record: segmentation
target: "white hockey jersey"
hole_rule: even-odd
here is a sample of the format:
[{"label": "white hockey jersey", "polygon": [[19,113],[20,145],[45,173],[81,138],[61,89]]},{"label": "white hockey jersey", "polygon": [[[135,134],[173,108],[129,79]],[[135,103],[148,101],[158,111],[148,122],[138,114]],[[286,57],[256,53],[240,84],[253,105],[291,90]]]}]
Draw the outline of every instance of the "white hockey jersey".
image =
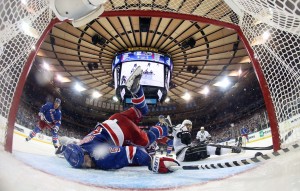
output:
[{"label": "white hockey jersey", "polygon": [[200,142],[205,141],[212,136],[206,131],[202,132],[201,132],[201,130],[197,132],[196,139],[200,140]]},{"label": "white hockey jersey", "polygon": [[[179,139],[177,135],[183,131],[188,131],[188,129],[184,126],[183,126],[180,124],[173,128],[172,136],[174,137],[173,142],[174,149],[176,154],[176,159],[181,162],[182,161],[184,160],[186,150],[188,149],[188,145],[184,144],[181,142],[181,138],[180,137]],[[179,151],[181,151],[179,155],[178,154]]]}]

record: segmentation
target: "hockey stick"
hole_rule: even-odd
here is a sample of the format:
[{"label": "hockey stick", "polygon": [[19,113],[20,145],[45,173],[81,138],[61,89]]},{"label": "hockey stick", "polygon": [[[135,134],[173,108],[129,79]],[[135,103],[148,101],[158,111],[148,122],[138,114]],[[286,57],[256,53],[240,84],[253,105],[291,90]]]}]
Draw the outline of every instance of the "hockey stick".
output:
[{"label": "hockey stick", "polygon": [[223,168],[227,168],[239,166],[242,166],[256,163],[271,159],[284,154],[290,151],[295,150],[300,148],[298,144],[295,144],[285,149],[280,150],[276,152],[269,153],[267,154],[257,153],[255,157],[241,160],[239,161],[232,161],[220,163],[210,164],[191,165],[189,166],[172,166],[168,168],[171,170],[205,170]]},{"label": "hockey stick", "polygon": [[[273,145],[265,147],[240,147],[241,149],[246,150],[269,150],[273,149]],[[224,148],[227,148],[231,149],[236,147],[238,146],[233,146],[221,145],[211,144],[206,145],[209,146]]]},{"label": "hockey stick", "polygon": [[171,120],[170,116],[168,114],[167,118],[164,119],[168,121],[166,122],[172,127],[173,126]]}]

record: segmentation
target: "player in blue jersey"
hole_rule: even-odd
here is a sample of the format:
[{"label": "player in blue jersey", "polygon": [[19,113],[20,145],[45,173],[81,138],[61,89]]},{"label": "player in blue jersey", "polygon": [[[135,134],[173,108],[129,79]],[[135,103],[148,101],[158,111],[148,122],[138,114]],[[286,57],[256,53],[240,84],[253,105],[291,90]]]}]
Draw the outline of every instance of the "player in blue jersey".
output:
[{"label": "player in blue jersey", "polygon": [[[157,144],[158,143],[162,144],[167,145],[167,149],[166,156],[172,156],[171,153],[173,149],[173,140],[170,136],[166,136],[166,137],[161,138],[157,140]],[[171,125],[167,122],[165,117],[162,115],[161,115],[158,117],[159,121],[156,125],[165,125],[170,127]]]},{"label": "player in blue jersey", "polygon": [[246,147],[244,146],[246,146],[246,141],[249,142],[248,133],[249,135],[249,129],[247,127],[243,126],[242,127],[240,130],[240,131],[242,138],[242,146]]},{"label": "player in blue jersey", "polygon": [[42,130],[47,128],[51,130],[52,136],[52,141],[55,148],[58,148],[59,145],[58,140],[58,132],[61,125],[61,112],[59,108],[61,101],[59,98],[56,98],[54,102],[55,103],[48,102],[40,108],[40,110],[38,114],[40,119],[39,121],[26,139],[26,141],[28,141],[35,137],[37,133],[41,132]]},{"label": "player in blue jersey", "polygon": [[92,168],[105,170],[118,169],[128,166],[134,165],[143,166],[148,166],[153,172],[162,173],[173,172],[168,167],[174,165],[176,166],[180,164],[174,159],[165,157],[160,158],[156,157],[152,157],[146,152],[145,148],[152,144],[156,139],[166,136],[168,130],[165,125],[161,125],[152,126],[148,132],[143,131],[138,127],[137,123],[141,121],[142,117],[148,113],[148,107],[145,101],[143,90],[139,83],[143,72],[139,65],[133,72],[126,82],[127,89],[133,94],[132,102],[134,106],[123,112],[114,114],[106,121],[97,124],[95,130],[90,133],[81,140],[79,144],[61,145],[55,154],[63,154],[65,158],[72,167],[79,168]]}]

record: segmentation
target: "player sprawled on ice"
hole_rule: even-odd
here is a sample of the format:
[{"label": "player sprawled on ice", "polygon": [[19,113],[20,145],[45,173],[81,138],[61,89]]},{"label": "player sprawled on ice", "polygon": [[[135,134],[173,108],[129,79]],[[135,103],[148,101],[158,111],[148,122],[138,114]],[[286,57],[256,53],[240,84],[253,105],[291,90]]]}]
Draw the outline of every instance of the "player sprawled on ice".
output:
[{"label": "player sprawled on ice", "polygon": [[182,161],[195,161],[207,158],[211,155],[221,155],[233,152],[236,153],[240,153],[241,149],[238,147],[233,147],[233,149],[223,148],[210,146],[204,143],[200,143],[196,145],[191,144],[192,140],[191,136],[192,122],[189,120],[184,120],[182,123],[173,128],[172,136],[174,137],[173,144],[176,155],[176,159],[181,162]]},{"label": "player sprawled on ice", "polygon": [[52,136],[52,141],[55,148],[58,148],[59,145],[58,140],[58,132],[61,125],[61,112],[59,108],[61,101],[59,98],[56,98],[54,102],[55,103],[48,102],[40,108],[40,110],[38,114],[40,119],[38,123],[35,126],[33,130],[26,138],[26,141],[28,141],[32,139],[32,138],[36,136],[36,134],[47,128],[51,130]]},{"label": "player sprawled on ice", "polygon": [[160,125],[152,126],[147,133],[139,128],[137,125],[141,118],[148,113],[148,108],[145,101],[145,97],[142,88],[139,84],[142,74],[142,70],[139,65],[126,82],[127,89],[133,94],[132,102],[134,106],[123,112],[114,114],[106,121],[97,124],[95,130],[90,133],[81,140],[79,144],[74,144],[62,145],[58,150],[56,154],[62,153],[71,166],[77,168],[93,168],[105,170],[118,169],[128,166],[134,165],[143,166],[148,166],[150,170],[159,173],[173,172],[167,168],[170,166],[179,166],[179,163],[175,159],[164,157],[152,157],[146,152],[144,148],[152,144],[158,138],[166,136],[168,130],[165,125]]}]

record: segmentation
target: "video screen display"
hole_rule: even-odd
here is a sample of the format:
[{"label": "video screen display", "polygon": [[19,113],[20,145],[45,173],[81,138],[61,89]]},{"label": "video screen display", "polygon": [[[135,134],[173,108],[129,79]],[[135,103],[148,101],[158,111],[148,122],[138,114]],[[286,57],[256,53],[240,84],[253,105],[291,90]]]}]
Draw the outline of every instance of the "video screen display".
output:
[{"label": "video screen display", "polygon": [[143,71],[143,75],[140,81],[141,85],[151,86],[164,87],[164,65],[159,63],[150,62],[142,61],[138,61],[134,62],[126,62],[122,63],[121,69],[120,80],[120,85],[125,85],[128,78],[132,73],[138,66],[142,66],[141,67]]},{"label": "video screen display", "polygon": [[116,55],[113,61],[112,65],[112,69],[114,69],[118,64],[126,62],[137,61],[147,61],[160,63],[169,66],[172,71],[173,67],[173,66],[171,58],[167,55],[164,55],[159,53],[142,51],[134,51],[132,52],[127,52]]}]

